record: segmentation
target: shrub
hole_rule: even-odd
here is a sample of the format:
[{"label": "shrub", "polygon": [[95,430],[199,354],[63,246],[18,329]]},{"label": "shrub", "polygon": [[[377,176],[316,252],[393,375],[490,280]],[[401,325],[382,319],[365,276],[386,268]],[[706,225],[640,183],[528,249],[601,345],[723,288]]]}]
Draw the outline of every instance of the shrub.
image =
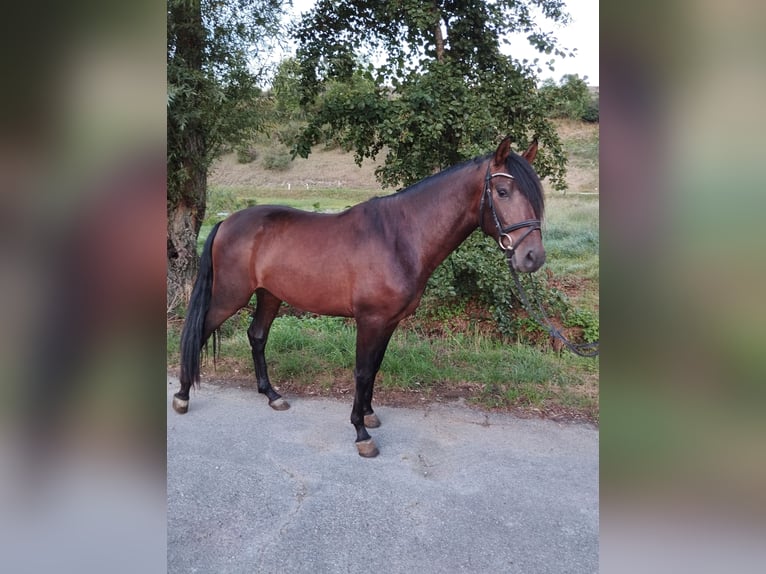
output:
[{"label": "shrub", "polygon": [[[439,266],[430,279],[424,296],[427,305],[431,301],[437,301],[441,304],[453,305],[464,299],[474,300],[489,311],[500,334],[514,341],[537,342],[547,338],[545,331],[529,318],[519,297],[515,292],[513,281],[504,258],[493,241],[476,232]],[[562,293],[548,285],[547,278],[541,275],[533,280],[525,275],[520,278],[530,300],[540,300],[549,315],[562,316],[568,311],[569,305]]]},{"label": "shrub", "polygon": [[567,313],[566,318],[565,325],[569,327],[581,327],[583,330],[583,340],[588,343],[592,343],[599,340],[600,333],[599,326],[599,319],[598,315],[586,310],[578,309],[572,309]]},{"label": "shrub", "polygon": [[236,151],[237,159],[238,163],[243,164],[252,163],[257,157],[257,153],[256,149],[252,144],[246,143],[236,147]]},{"label": "shrub", "polygon": [[305,122],[289,121],[278,126],[275,130],[276,139],[282,144],[287,147],[292,147],[297,141],[301,133],[305,126]]},{"label": "shrub", "polygon": [[225,187],[213,186],[208,187],[207,206],[204,224],[212,225],[226,216],[220,214],[230,214],[255,204],[256,200],[242,196],[234,189]]},{"label": "shrub", "polygon": [[581,120],[589,123],[599,123],[599,99],[592,99],[588,104],[581,116]]},{"label": "shrub", "polygon": [[539,89],[539,93],[549,110],[548,115],[552,117],[579,120],[585,114],[592,102],[591,93],[585,80],[576,75],[569,74],[563,76],[558,86],[551,80],[545,81]]},{"label": "shrub", "polygon": [[271,149],[264,153],[261,163],[264,168],[268,170],[283,171],[288,170],[291,166],[291,154],[286,150],[279,150]]}]

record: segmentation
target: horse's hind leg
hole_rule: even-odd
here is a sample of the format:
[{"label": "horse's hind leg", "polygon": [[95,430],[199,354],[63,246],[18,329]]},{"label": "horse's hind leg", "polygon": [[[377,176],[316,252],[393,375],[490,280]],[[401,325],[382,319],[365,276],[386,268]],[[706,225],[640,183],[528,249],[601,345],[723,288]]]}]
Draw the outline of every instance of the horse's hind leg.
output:
[{"label": "horse's hind leg", "polygon": [[[195,351],[200,353],[210,337],[226,320],[237,312],[242,307],[232,305],[228,306],[212,306],[206,317],[201,346]],[[189,395],[192,384],[192,379],[182,379],[180,381],[180,390],[174,394],[172,405],[175,411],[180,414],[184,414],[188,411],[189,399]]]},{"label": "horse's hind leg", "polygon": [[[236,292],[230,289],[226,291],[213,291],[209,306],[204,318],[199,346],[189,351],[196,352],[199,356],[210,336],[229,318],[247,304],[252,293],[243,288]],[[176,412],[183,414],[188,411],[189,399],[189,393],[194,380],[191,376],[184,377],[183,369],[180,381],[180,390],[174,394],[172,405]]]},{"label": "horse's hind leg", "polygon": [[275,391],[270,382],[265,359],[265,349],[271,324],[276,316],[282,301],[263,289],[259,289],[256,293],[257,297],[257,304],[252,323],[248,330],[248,337],[251,345],[257,383],[259,392],[266,395],[272,408],[276,410],[285,410],[289,408],[289,403],[285,400]]}]

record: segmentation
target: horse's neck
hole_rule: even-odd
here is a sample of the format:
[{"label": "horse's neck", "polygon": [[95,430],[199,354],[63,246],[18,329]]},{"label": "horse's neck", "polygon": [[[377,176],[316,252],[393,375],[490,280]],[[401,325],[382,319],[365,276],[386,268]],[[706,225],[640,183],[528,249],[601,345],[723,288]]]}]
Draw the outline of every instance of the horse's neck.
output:
[{"label": "horse's neck", "polygon": [[449,180],[441,181],[437,180],[413,192],[411,202],[403,202],[401,208],[405,212],[408,226],[412,231],[412,240],[421,254],[421,261],[426,262],[428,275],[477,228],[479,220],[479,206],[481,185],[474,170],[480,175],[480,168],[470,166],[451,175]]}]

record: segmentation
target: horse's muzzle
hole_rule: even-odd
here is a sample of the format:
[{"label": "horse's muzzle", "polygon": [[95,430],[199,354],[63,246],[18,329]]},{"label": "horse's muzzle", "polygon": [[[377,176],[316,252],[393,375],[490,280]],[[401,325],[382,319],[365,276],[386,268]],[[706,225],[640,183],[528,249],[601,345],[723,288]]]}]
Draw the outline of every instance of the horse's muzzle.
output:
[{"label": "horse's muzzle", "polygon": [[530,273],[536,271],[545,263],[546,257],[545,250],[540,246],[531,246],[527,247],[522,244],[513,253],[510,259],[510,263],[517,272]]}]

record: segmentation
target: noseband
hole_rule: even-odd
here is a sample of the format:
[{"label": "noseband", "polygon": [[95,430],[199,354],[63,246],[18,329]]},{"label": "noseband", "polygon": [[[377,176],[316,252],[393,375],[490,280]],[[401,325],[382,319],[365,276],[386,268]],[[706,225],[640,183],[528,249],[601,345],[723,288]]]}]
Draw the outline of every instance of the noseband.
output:
[{"label": "noseband", "polygon": [[[479,219],[480,229],[489,235],[487,231],[484,227],[484,216],[485,200],[490,209],[498,234],[497,242],[499,246],[510,260],[516,249],[531,232],[541,229],[541,222],[537,219],[533,219],[527,220],[507,226],[503,226],[500,221],[493,201],[490,183],[492,178],[497,177],[504,177],[512,180],[515,179],[512,175],[503,172],[491,174],[489,165],[488,164],[485,179],[485,186],[482,195],[480,207]],[[511,232],[525,227],[529,229],[519,238],[515,245],[513,239],[510,235]],[[507,240],[507,245],[504,244],[504,240]]]}]

